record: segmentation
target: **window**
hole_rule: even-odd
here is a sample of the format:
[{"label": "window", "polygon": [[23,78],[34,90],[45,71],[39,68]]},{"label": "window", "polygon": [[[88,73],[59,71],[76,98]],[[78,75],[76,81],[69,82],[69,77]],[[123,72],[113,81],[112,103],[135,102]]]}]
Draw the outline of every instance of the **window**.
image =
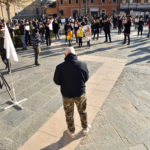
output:
[{"label": "window", "polygon": [[86,0],[83,0],[83,4],[86,4]]},{"label": "window", "polygon": [[102,16],[106,15],[106,10],[102,9],[104,10],[101,10],[101,14]]},{"label": "window", "polygon": [[69,0],[69,4],[71,4],[71,0]]},{"label": "window", "polygon": [[76,4],[78,4],[78,0],[76,0]]},{"label": "window", "polygon": [[60,0],[60,3],[63,4],[63,0]]},{"label": "window", "polygon": [[111,0],[115,3],[118,1],[116,0]]},{"label": "window", "polygon": [[105,3],[106,1],[107,0],[102,0],[102,3]]},{"label": "window", "polygon": [[114,7],[112,10],[112,14],[115,15],[116,13],[116,9]]},{"label": "window", "polygon": [[60,10],[59,13],[63,16],[64,15],[64,11],[62,10]]},{"label": "window", "polygon": [[94,3],[94,0],[91,0],[91,3]]}]

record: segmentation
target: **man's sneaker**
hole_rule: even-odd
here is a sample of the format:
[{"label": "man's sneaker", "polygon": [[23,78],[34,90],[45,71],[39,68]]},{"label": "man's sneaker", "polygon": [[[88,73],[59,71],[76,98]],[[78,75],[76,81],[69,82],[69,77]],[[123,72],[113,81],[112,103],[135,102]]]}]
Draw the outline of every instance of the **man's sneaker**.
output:
[{"label": "man's sneaker", "polygon": [[67,131],[67,135],[68,133],[69,137],[74,138],[75,137],[75,133],[68,130]]},{"label": "man's sneaker", "polygon": [[83,133],[85,136],[88,135],[89,132],[91,128],[91,125],[87,125],[89,126],[85,129],[83,129]]}]

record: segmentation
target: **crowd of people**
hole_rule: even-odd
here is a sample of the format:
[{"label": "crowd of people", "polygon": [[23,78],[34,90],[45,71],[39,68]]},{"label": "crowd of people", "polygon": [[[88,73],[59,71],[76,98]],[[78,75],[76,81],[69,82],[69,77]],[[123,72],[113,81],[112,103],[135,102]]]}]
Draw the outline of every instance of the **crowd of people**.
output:
[{"label": "crowd of people", "polygon": [[[103,30],[105,37],[105,41],[103,42],[112,42],[111,31],[113,29],[117,29],[118,27],[118,34],[124,33],[124,39],[123,44],[126,44],[127,38],[128,40],[127,44],[129,45],[130,43],[130,33],[132,24],[135,25],[135,30],[137,30],[137,34],[138,36],[143,34],[143,27],[144,25],[148,25],[148,32],[147,37],[149,37],[150,35],[150,17],[146,22],[143,17],[144,16],[135,16],[137,17],[133,18],[130,16],[121,15],[123,16],[101,16],[94,19],[91,19],[87,17],[79,17],[74,19],[70,18],[62,19],[60,17],[54,18],[53,17],[42,19],[26,19],[14,20],[11,22],[7,23],[7,26],[11,37],[13,42],[15,42],[15,34],[19,35],[21,43],[22,43],[22,50],[27,50],[27,47],[32,45],[35,52],[35,65],[39,66],[40,65],[38,61],[38,56],[41,50],[40,45],[41,43],[45,43],[48,47],[50,47],[52,42],[52,38],[55,38],[56,40],[60,40],[60,33],[64,33],[65,35],[65,44],[69,46],[72,46],[73,37],[75,37],[75,40],[79,47],[79,48],[83,46],[83,37],[85,37],[84,39],[87,43],[87,47],[91,47],[91,40],[97,40],[99,39],[99,35]],[[2,60],[6,63],[6,68],[9,68],[8,63],[5,58],[2,51],[4,51],[3,44],[0,44],[0,48]],[[0,33],[2,33],[2,31],[4,24],[3,22],[0,22]],[[0,42],[3,43],[3,34],[0,34]]]},{"label": "crowd of people", "polygon": [[[35,58],[35,65],[38,66],[40,65],[38,58],[41,51],[41,43],[46,43],[47,47],[50,47],[52,42],[52,37],[59,41],[60,37],[59,33],[64,33],[59,31],[63,29],[64,32],[66,45],[69,46],[64,53],[66,59],[61,64],[57,65],[55,71],[53,79],[56,84],[60,86],[65,114],[68,131],[67,132],[70,137],[73,138],[75,137],[74,110],[74,104],[76,104],[79,113],[84,135],[87,135],[91,127],[88,123],[86,107],[87,105],[86,88],[86,83],[89,78],[89,73],[88,69],[87,64],[78,60],[75,50],[72,46],[73,44],[73,37],[75,37],[75,41],[79,48],[83,46],[83,39],[87,42],[88,49],[91,45],[91,40],[98,40],[100,35],[103,30],[105,37],[105,43],[109,41],[110,43],[112,42],[111,31],[113,29],[118,29],[118,34],[124,33],[124,37],[123,44],[130,45],[130,37],[131,27],[133,23],[137,32],[137,36],[142,35],[143,31],[143,26],[148,24],[148,32],[147,37],[150,37],[150,18],[145,22],[142,16],[137,17],[133,18],[130,16],[114,16],[112,17],[108,16],[105,16],[94,19],[90,19],[86,17],[81,17],[74,19],[70,18],[66,18],[65,21],[58,18],[51,18],[43,20],[33,19],[29,20],[27,19],[15,21],[7,24],[8,29],[12,40],[14,43],[15,39],[14,34],[18,34],[22,43],[22,50],[27,50],[27,46],[32,46],[34,50]],[[7,68],[10,73],[10,65],[9,61],[6,57],[6,51],[4,48],[4,36],[5,36],[3,28],[4,24],[0,23],[0,53],[2,60],[6,66],[6,70]]]}]

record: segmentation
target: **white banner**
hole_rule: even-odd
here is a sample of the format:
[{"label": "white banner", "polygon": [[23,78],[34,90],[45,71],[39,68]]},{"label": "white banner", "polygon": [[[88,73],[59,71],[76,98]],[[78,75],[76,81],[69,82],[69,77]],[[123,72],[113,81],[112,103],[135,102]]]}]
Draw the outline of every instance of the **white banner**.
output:
[{"label": "white banner", "polygon": [[11,38],[6,24],[5,25],[5,33],[4,48],[6,49],[7,59],[13,60],[14,61],[18,61],[18,56],[17,56],[15,48]]}]

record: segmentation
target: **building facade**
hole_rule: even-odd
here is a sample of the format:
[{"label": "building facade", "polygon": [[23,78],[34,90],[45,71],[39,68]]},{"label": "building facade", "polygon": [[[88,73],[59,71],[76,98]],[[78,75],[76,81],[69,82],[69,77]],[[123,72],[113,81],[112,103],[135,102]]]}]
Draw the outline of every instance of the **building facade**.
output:
[{"label": "building facade", "polygon": [[[10,7],[10,18],[16,17],[17,18],[33,17],[37,17],[41,15],[41,0],[27,0],[29,1],[25,1],[24,3],[17,4],[19,5],[15,4],[11,4]],[[6,6],[4,4],[0,4],[0,19],[3,19],[7,21],[8,19],[7,11],[6,10]]]},{"label": "building facade", "polygon": [[119,6],[118,0],[56,0],[57,5],[56,3],[57,12],[63,17],[68,17],[73,16],[71,17],[83,16],[85,15],[91,17],[96,17],[98,16],[107,14],[108,15],[117,14],[119,13],[119,9],[120,5]]},{"label": "building facade", "polygon": [[147,16],[145,15],[150,15],[150,0],[122,0],[120,4],[120,12],[122,13],[126,12],[124,13],[130,14],[134,16],[138,15],[142,15]]}]

